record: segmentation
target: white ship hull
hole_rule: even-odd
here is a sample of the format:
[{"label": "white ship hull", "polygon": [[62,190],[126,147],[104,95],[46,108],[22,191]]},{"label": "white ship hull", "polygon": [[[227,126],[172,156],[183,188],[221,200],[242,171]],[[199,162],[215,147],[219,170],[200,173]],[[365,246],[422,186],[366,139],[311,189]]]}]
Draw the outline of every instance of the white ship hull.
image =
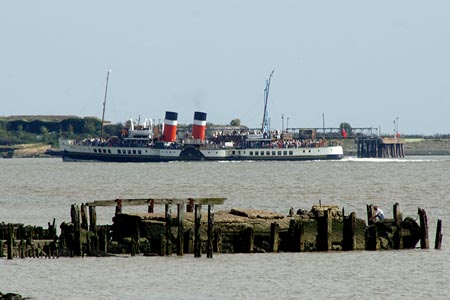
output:
[{"label": "white ship hull", "polygon": [[178,149],[174,149],[168,148],[160,149],[149,147],[133,147],[101,146],[77,144],[72,140],[60,140],[60,147],[64,161],[81,161],[86,160],[97,161],[120,162],[156,162],[179,161],[199,161],[244,160],[257,160],[261,161],[272,160],[334,160],[343,158],[343,148],[339,146],[308,147],[290,148],[248,148],[244,149],[238,148],[209,148],[205,149],[197,145],[188,145]]}]

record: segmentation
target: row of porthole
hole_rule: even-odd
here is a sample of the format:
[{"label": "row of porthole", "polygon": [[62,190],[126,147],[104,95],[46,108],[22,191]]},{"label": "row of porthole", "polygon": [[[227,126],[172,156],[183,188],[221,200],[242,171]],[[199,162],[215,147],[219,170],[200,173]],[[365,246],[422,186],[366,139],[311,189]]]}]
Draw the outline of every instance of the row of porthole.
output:
[{"label": "row of porthole", "polygon": [[[249,155],[251,156],[255,155],[253,156],[277,156],[294,155],[293,151],[289,150],[291,151],[258,151],[252,152],[254,151],[249,151]],[[306,153],[306,150],[303,150],[303,153]],[[311,153],[311,150],[308,150],[309,153]],[[320,151],[319,149],[318,152]]]},{"label": "row of porthole", "polygon": [[[124,150],[118,149],[117,152],[117,154],[127,154],[132,155],[130,154],[137,155],[135,154],[142,155],[142,150],[138,150],[132,149],[134,150],[127,149],[129,150],[122,149]],[[102,152],[106,154],[106,153],[111,154],[111,149],[98,149],[94,148],[94,153],[102,153]],[[175,153],[172,151],[168,151],[164,154],[170,154]],[[145,152],[147,152],[146,150]]]}]

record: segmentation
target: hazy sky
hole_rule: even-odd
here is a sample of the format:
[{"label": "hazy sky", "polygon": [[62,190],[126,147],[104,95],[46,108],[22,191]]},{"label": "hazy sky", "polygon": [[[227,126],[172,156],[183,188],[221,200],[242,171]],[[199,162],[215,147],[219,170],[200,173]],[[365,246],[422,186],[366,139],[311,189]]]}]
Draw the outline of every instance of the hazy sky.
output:
[{"label": "hazy sky", "polygon": [[245,126],[261,127],[265,81],[274,68],[269,99],[269,114],[272,128],[281,129],[284,114],[284,127],[322,127],[322,113],[327,127],[338,127],[341,122],[348,122],[354,127],[380,127],[382,133],[394,133],[393,120],[397,118],[400,133],[434,134],[450,132],[450,1],[379,1],[300,1],[263,1],[259,0],[237,1],[81,1],[3,1],[0,5],[0,116],[24,114],[43,114],[101,116],[107,70],[111,68],[105,119],[121,123],[132,117],[163,119],[165,111],[179,112],[179,123],[192,123],[194,111],[206,111],[208,121],[217,124],[226,124],[238,117]]}]

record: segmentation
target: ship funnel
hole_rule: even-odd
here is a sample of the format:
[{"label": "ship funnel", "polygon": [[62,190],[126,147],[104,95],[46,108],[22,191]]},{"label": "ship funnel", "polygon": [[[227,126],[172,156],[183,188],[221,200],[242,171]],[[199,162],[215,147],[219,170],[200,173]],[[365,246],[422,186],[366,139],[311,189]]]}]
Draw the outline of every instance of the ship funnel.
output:
[{"label": "ship funnel", "polygon": [[203,112],[194,112],[194,119],[192,133],[194,139],[198,139],[203,140],[205,139],[206,125],[206,118],[207,114]]},{"label": "ship funnel", "polygon": [[174,112],[166,111],[165,116],[164,125],[164,129],[163,134],[165,143],[166,142],[172,142],[176,140],[177,122],[178,113]]}]

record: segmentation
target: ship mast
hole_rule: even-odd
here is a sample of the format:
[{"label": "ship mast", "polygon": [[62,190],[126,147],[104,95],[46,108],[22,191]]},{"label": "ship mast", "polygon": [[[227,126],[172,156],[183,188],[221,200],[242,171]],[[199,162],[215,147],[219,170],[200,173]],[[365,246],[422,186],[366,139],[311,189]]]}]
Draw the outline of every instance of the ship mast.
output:
[{"label": "ship mast", "polygon": [[111,72],[111,69],[109,69],[107,73],[106,83],[104,96],[103,107],[102,118],[101,125],[101,129],[100,140],[104,139],[103,138],[104,119],[105,111],[106,102],[108,86],[109,76]]},{"label": "ship mast", "polygon": [[271,71],[273,72],[271,72],[268,80],[266,80],[266,86],[264,90],[264,110],[263,117],[262,126],[261,130],[263,134],[269,131],[269,123],[268,112],[267,108],[270,85],[270,82],[274,72],[274,70]]}]

